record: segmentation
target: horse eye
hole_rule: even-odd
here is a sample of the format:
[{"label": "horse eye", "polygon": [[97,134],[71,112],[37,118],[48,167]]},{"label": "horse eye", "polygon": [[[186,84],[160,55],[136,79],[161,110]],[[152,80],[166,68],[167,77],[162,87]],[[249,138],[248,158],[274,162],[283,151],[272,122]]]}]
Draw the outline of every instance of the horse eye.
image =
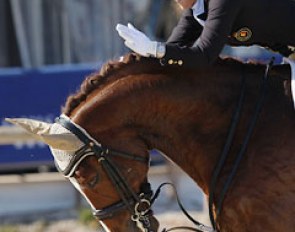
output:
[{"label": "horse eye", "polygon": [[96,174],[87,184],[89,188],[93,188],[98,184],[99,180],[99,174]]}]

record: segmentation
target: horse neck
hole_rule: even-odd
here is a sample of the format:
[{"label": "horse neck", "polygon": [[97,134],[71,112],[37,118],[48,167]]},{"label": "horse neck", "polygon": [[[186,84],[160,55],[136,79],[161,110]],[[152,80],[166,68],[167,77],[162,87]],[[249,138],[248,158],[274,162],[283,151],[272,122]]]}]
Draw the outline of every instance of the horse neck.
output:
[{"label": "horse neck", "polygon": [[[161,151],[170,159],[177,164],[191,177],[201,186],[205,193],[207,193],[211,174],[219,154],[220,154],[231,118],[232,113],[239,94],[240,84],[240,73],[235,71],[231,73],[227,70],[227,77],[221,76],[218,71],[214,70],[198,76],[197,80],[193,79],[189,81],[180,82],[176,81],[172,86],[165,88],[152,91],[138,99],[138,105],[142,106],[138,111],[138,115],[133,119],[135,128],[138,128],[138,133],[144,140],[150,148],[155,148]],[[190,74],[182,78],[189,78]]]},{"label": "horse neck", "polygon": [[[241,72],[239,68],[229,68],[225,66],[218,66],[213,69],[197,72],[193,71],[170,73],[168,78],[165,74],[158,75],[152,74],[131,76],[123,82],[118,82],[106,90],[94,94],[86,104],[77,111],[78,118],[88,131],[94,131],[93,124],[97,125],[97,130],[92,134],[97,134],[97,138],[103,138],[102,143],[108,145],[131,152],[141,152],[139,148],[134,150],[135,146],[151,149],[155,148],[161,151],[170,159],[177,164],[202,187],[207,194],[211,174],[218,156],[221,151],[234,108],[238,98],[240,88]],[[115,146],[116,140],[115,136],[118,137],[117,142],[123,139],[127,141],[124,145],[120,142]],[[126,136],[132,136],[132,139],[126,140]],[[139,145],[139,140],[143,142],[144,146]],[[125,87],[127,82],[130,87]],[[136,142],[132,141],[134,136]]]}]

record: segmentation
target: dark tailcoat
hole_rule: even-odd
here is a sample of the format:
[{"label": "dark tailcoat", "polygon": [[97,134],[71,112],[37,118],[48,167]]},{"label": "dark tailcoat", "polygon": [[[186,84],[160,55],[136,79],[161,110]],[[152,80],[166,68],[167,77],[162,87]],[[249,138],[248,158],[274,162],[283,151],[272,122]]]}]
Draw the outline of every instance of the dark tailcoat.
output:
[{"label": "dark tailcoat", "polygon": [[[247,46],[256,44],[276,50],[286,56],[291,54],[286,45],[295,46],[295,0],[205,0],[205,14],[199,16],[207,19],[203,28],[194,17],[191,9],[184,11],[182,16],[167,42],[166,47],[166,53],[164,57],[161,61],[163,64],[189,66],[195,67],[208,65],[215,61],[225,44],[237,46]],[[199,39],[197,43],[192,47],[197,39]]]}]

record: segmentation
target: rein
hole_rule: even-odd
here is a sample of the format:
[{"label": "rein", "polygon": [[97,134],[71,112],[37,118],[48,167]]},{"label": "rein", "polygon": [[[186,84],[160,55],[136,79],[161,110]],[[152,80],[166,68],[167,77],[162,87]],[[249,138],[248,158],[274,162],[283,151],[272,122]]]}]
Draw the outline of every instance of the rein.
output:
[{"label": "rein", "polygon": [[122,201],[114,204],[101,210],[93,210],[93,215],[102,220],[113,217],[118,212],[124,209],[128,209],[131,214],[131,218],[136,224],[143,232],[150,232],[150,226],[149,215],[151,212],[151,204],[150,199],[152,195],[150,184],[146,182],[142,184],[141,189],[142,193],[138,194],[133,191],[120,171],[110,156],[117,156],[122,157],[136,161],[145,163],[149,163],[149,158],[137,156],[131,154],[120,152],[110,149],[105,148],[89,135],[88,135],[84,129],[74,123],[66,116],[62,115],[56,119],[56,123],[58,123],[62,126],[70,131],[80,139],[85,144],[79,150],[75,152],[74,157],[70,162],[68,166],[65,170],[62,170],[56,165],[60,172],[62,172],[65,177],[71,177],[80,163],[88,156],[93,155],[97,157],[98,161],[106,172],[111,181],[115,187]]},{"label": "rein", "polygon": [[256,103],[255,111],[248,125],[248,129],[244,138],[243,143],[235,159],[234,164],[228,177],[221,191],[221,194],[217,202],[216,213],[216,217],[214,217],[214,211],[213,207],[214,201],[214,195],[218,180],[218,177],[221,172],[227,158],[228,158],[231,146],[233,143],[233,139],[239,122],[242,109],[245,98],[246,86],[246,81],[244,73],[242,75],[241,87],[239,99],[235,110],[232,115],[232,119],[224,146],[218,161],[215,166],[212,176],[209,189],[209,214],[210,220],[214,230],[217,230],[217,224],[216,222],[221,211],[223,202],[226,194],[231,184],[236,173],[240,163],[246,152],[247,147],[250,139],[255,127],[257,120],[262,108],[264,101],[266,93],[268,77],[269,71],[273,64],[274,60],[273,58],[267,66],[265,71],[260,89],[260,94]]}]

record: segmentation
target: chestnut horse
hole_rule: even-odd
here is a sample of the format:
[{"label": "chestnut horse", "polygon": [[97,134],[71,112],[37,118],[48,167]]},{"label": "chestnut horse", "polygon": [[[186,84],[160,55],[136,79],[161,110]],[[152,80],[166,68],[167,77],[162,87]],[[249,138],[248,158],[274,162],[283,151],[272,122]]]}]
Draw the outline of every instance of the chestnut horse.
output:
[{"label": "chestnut horse", "polygon": [[[77,94],[69,97],[63,110],[64,120],[70,120],[73,128],[61,128],[59,123],[50,124],[23,119],[10,120],[35,134],[36,138],[46,142],[51,147],[56,162],[62,170],[72,166],[67,174],[75,185],[87,199],[96,213],[100,216],[99,209],[108,209],[107,216],[100,218],[109,230],[118,232],[135,231],[158,231],[158,223],[150,211],[144,220],[148,221],[149,229],[142,229],[144,222],[138,223],[128,208],[121,207],[122,195],[128,205],[130,195],[137,199],[132,193],[140,193],[147,180],[149,150],[155,148],[161,151],[184,170],[202,189],[208,195],[213,174],[226,139],[241,91],[241,75],[245,78],[244,102],[241,108],[241,115],[228,152],[228,157],[218,176],[213,197],[213,208],[218,231],[227,232],[255,232],[266,231],[270,232],[295,231],[295,147],[293,143],[295,138],[295,117],[290,88],[290,70],[288,66],[275,67],[269,72],[264,102],[245,153],[225,197],[218,218],[216,212],[216,205],[229,174],[249,128],[249,122],[256,112],[255,105],[261,94],[260,90],[265,70],[265,65],[244,64],[233,60],[219,60],[212,66],[197,70],[180,67],[162,67],[156,59],[141,57],[129,54],[120,61],[112,61],[102,67],[101,71],[90,76],[85,80]],[[92,151],[99,150],[99,155],[88,155],[80,157],[93,147]],[[149,204],[148,200],[139,203],[146,213]],[[120,187],[131,193],[124,198],[124,193],[117,194]],[[104,163],[110,156],[112,162]],[[78,154],[78,158],[72,154]]]}]

